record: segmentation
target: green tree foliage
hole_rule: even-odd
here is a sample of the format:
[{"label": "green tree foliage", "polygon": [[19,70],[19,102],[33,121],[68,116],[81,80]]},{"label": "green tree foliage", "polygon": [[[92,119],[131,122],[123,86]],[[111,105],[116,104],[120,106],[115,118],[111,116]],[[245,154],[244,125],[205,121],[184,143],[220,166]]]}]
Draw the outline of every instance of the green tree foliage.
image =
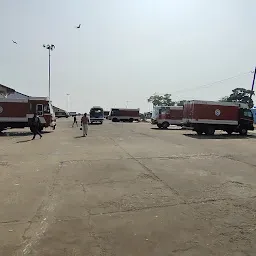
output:
[{"label": "green tree foliage", "polygon": [[254,95],[254,92],[250,90],[248,90],[244,88],[236,88],[234,89],[233,89],[231,94],[230,95],[230,96],[223,97],[220,101],[232,102],[236,102],[247,103],[251,109],[254,105],[252,98],[251,100],[251,95]]},{"label": "green tree foliage", "polygon": [[171,94],[167,94],[161,95],[155,94],[151,96],[150,96],[147,101],[151,103],[155,106],[173,106],[175,105],[175,101],[174,103],[171,98]]}]

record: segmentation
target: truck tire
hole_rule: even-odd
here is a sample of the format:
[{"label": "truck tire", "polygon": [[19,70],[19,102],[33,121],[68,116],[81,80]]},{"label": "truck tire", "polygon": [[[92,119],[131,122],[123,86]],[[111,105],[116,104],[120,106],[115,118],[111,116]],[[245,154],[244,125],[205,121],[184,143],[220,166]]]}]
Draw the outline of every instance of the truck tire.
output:
[{"label": "truck tire", "polygon": [[118,122],[118,119],[117,118],[113,118],[112,121],[113,122]]},{"label": "truck tire", "polygon": [[231,135],[233,133],[233,129],[227,129],[226,131],[228,135]]},{"label": "truck tire", "polygon": [[196,130],[197,135],[202,135],[204,133],[200,130]]},{"label": "truck tire", "polygon": [[167,122],[163,122],[162,124],[162,128],[165,129],[167,129],[169,127],[169,123]]},{"label": "truck tire", "polygon": [[162,124],[159,124],[158,122],[157,127],[161,129],[162,128]]},{"label": "truck tire", "polygon": [[130,122],[132,123],[134,121],[133,118],[130,118],[129,121]]},{"label": "truck tire", "polygon": [[210,135],[210,136],[214,135],[215,131],[215,128],[212,126],[208,126],[206,129],[205,133],[206,135]]},{"label": "truck tire", "polygon": [[241,128],[239,132],[240,135],[245,136],[246,136],[248,131],[246,130],[248,129],[242,128]]}]

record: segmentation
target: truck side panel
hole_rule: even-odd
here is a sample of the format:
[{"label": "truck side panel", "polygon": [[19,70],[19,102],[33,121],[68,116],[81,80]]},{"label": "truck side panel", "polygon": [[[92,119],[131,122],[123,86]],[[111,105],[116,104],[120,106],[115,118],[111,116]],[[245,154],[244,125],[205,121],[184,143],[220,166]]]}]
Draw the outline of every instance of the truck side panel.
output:
[{"label": "truck side panel", "polygon": [[24,102],[0,102],[1,109],[0,114],[0,120],[4,118],[10,118],[14,120],[16,118],[27,118],[26,116],[29,111],[29,104]]},{"label": "truck side panel", "polygon": [[234,121],[238,121],[239,115],[239,108],[236,106],[213,105],[206,104],[194,104],[193,115],[193,119],[198,120],[208,120],[210,119],[223,121],[221,120]]},{"label": "truck side panel", "polygon": [[118,116],[123,117],[130,117],[139,118],[139,111],[131,110],[121,110],[120,109],[119,114]]},{"label": "truck side panel", "polygon": [[208,104],[200,104],[193,102],[186,104],[184,108],[184,117],[183,122],[196,123],[214,124],[233,125],[238,125],[239,115],[239,107],[234,105]]}]

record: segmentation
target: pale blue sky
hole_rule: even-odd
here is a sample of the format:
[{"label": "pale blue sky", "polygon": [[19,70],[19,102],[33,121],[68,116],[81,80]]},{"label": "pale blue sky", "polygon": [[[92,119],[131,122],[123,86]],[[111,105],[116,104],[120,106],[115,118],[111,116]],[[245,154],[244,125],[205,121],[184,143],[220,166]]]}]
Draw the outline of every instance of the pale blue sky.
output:
[{"label": "pale blue sky", "polygon": [[[256,1],[250,0],[112,0],[0,0],[0,29],[1,33],[0,46],[0,83],[10,86],[23,93],[35,96],[48,96],[48,61],[47,51],[41,46],[45,43],[55,44],[56,48],[52,54],[52,99],[54,104],[66,108],[67,104],[67,93],[71,93],[69,110],[88,111],[91,106],[98,105],[108,109],[112,107],[124,107],[129,100],[129,107],[137,107],[146,112],[149,108],[146,98],[156,92],[163,93],[172,93],[174,100],[188,99],[217,100],[221,97],[229,94],[234,87],[251,87],[252,73],[203,89],[192,89],[195,87],[252,70],[256,64],[256,35],[255,31],[256,17]],[[80,30],[74,29],[80,22],[82,25]],[[175,92],[189,87],[189,91]],[[12,39],[17,41],[18,45],[12,44]]]}]

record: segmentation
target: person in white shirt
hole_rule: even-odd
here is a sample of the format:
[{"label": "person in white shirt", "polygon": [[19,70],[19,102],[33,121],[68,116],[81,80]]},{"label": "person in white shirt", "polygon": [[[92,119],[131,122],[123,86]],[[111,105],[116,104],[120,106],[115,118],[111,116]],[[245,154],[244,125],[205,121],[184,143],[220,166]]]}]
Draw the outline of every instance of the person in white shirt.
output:
[{"label": "person in white shirt", "polygon": [[81,119],[81,124],[83,133],[83,137],[87,136],[88,130],[89,118],[87,117],[87,113],[84,113],[84,115]]}]

